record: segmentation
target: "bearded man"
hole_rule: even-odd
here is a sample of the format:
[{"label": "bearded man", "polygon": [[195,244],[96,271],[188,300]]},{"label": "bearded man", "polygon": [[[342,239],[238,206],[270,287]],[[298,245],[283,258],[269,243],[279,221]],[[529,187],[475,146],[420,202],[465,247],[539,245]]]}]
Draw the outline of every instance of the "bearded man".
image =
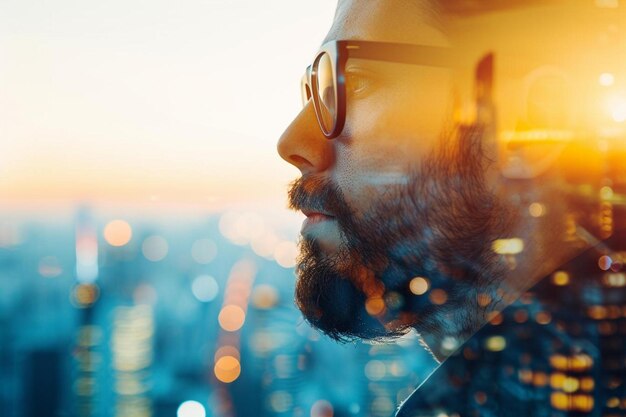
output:
[{"label": "bearded man", "polygon": [[602,110],[600,100],[611,93],[613,72],[626,68],[614,59],[626,21],[625,13],[611,2],[414,0],[340,0],[332,27],[302,80],[304,107],[279,140],[278,153],[303,173],[289,191],[290,206],[304,214],[295,302],[310,323],[335,340],[363,339],[385,341],[415,329],[441,366],[409,399],[398,413],[403,416],[472,415],[562,415],[605,412],[626,397],[624,331],[626,277],[621,270],[626,242],[622,191],[626,190],[626,172],[623,166],[625,132],[617,96]]}]

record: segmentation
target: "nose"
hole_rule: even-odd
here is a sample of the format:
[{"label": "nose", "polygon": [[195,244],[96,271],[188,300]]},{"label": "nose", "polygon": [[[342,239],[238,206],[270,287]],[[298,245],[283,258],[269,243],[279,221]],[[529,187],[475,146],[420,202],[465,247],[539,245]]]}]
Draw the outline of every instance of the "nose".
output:
[{"label": "nose", "polygon": [[278,142],[277,147],[278,153],[284,160],[293,165],[301,171],[302,175],[319,173],[324,171],[331,167],[334,161],[333,141],[328,140],[321,131],[316,118],[312,102],[308,102],[302,110],[287,128],[281,136]]}]

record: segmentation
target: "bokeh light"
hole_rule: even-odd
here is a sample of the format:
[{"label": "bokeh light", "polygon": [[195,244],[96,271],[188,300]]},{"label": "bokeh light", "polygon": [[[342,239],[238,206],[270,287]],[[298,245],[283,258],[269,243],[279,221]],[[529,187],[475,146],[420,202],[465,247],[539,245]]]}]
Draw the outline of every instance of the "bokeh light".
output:
[{"label": "bokeh light", "polygon": [[265,229],[265,225],[263,219],[256,213],[250,212],[239,215],[234,225],[236,232],[236,234],[242,237],[247,242],[261,235]]},{"label": "bokeh light", "polygon": [[540,324],[545,325],[550,323],[552,319],[550,313],[541,311],[542,312],[538,312],[535,316],[535,321]]},{"label": "bokeh light", "polygon": [[233,243],[239,245],[246,245],[257,239],[266,232],[266,226],[263,218],[256,213],[252,212],[242,213],[232,212],[228,212],[221,216],[219,224],[219,229],[223,236],[227,238]]},{"label": "bokeh light", "polygon": [[553,282],[555,285],[562,286],[568,285],[570,281],[569,273],[565,271],[560,270],[555,272],[552,277]]},{"label": "bokeh light", "polygon": [[196,401],[184,401],[178,408],[177,413],[177,417],[206,417],[206,412],[204,406],[200,403]]},{"label": "bokeh light", "polygon": [[613,189],[609,186],[603,186],[600,190],[600,195],[603,200],[609,200],[613,198],[614,194],[614,193]]},{"label": "bokeh light", "polygon": [[410,282],[409,287],[410,285],[410,290],[413,294],[418,295],[422,295],[426,293],[428,291],[429,287],[429,283],[427,279],[422,277],[414,277]]},{"label": "bokeh light", "polygon": [[498,254],[507,255],[513,255],[521,253],[524,249],[524,241],[519,238],[512,238],[508,239],[498,239],[493,242],[492,247],[493,251]]},{"label": "bokeh light", "polygon": [[80,308],[85,308],[90,306],[96,302],[99,297],[100,290],[98,286],[94,284],[79,284],[74,287],[71,296],[71,300],[75,307]]},{"label": "bokeh light", "polygon": [[544,216],[546,212],[546,206],[543,204],[538,202],[534,202],[529,205],[528,209],[529,213],[532,217],[537,218]]},{"label": "bokeh light", "polygon": [[459,344],[459,342],[457,338],[449,336],[447,336],[443,338],[442,345],[442,349],[446,351],[451,352],[458,348]]},{"label": "bokeh light", "polygon": [[448,298],[448,294],[443,290],[441,289],[434,289],[430,294],[429,298],[432,303],[436,305],[441,305],[446,303]]},{"label": "bokeh light", "polygon": [[58,277],[63,271],[59,261],[56,257],[52,256],[47,256],[42,258],[39,262],[38,271],[41,276],[47,278],[51,278]]},{"label": "bokeh light", "polygon": [[379,297],[371,297],[366,300],[365,306],[367,313],[373,316],[381,315],[385,309],[385,303],[383,299]]},{"label": "bokeh light", "polygon": [[269,402],[272,409],[274,411],[277,413],[284,413],[291,409],[293,403],[293,399],[292,395],[288,392],[283,390],[279,390],[272,393],[269,398]]},{"label": "bokeh light", "polygon": [[224,356],[217,360],[214,366],[214,374],[218,380],[224,383],[230,383],[236,380],[239,376],[241,371],[241,367],[240,363],[238,359],[232,356]]},{"label": "bokeh light", "polygon": [[334,413],[334,410],[330,402],[323,400],[318,400],[312,405],[311,412],[311,417],[333,417]]},{"label": "bokeh light", "polygon": [[610,269],[612,264],[612,260],[610,256],[602,255],[598,260],[598,264],[599,268],[605,271],[609,270]]},{"label": "bokeh light", "polygon": [[217,246],[213,240],[209,239],[199,239],[193,243],[191,251],[192,257],[194,261],[200,264],[208,264],[216,258],[217,252]]},{"label": "bokeh light", "polygon": [[[615,273],[610,273],[604,274],[603,279],[604,284],[610,287],[622,287],[626,286],[626,274],[621,272]],[[625,314],[626,316],[626,311]]]},{"label": "bokeh light", "polygon": [[153,262],[157,262],[163,260],[167,255],[169,248],[167,241],[161,236],[154,235],[147,238],[143,241],[142,248],[142,252],[145,258]]},{"label": "bokeh light", "polygon": [[366,365],[364,371],[367,378],[372,381],[377,381],[381,379],[385,376],[386,370],[385,365],[382,361],[376,360],[370,360]]},{"label": "bokeh light", "polygon": [[276,288],[270,285],[262,284],[255,288],[252,294],[252,302],[255,307],[261,309],[270,309],[274,307],[278,303],[279,297],[278,292]]},{"label": "bokeh light", "polygon": [[243,325],[245,321],[245,313],[242,308],[236,305],[227,305],[222,308],[219,314],[218,319],[220,325],[224,330],[232,332],[239,330]]},{"label": "bokeh light", "polygon": [[487,349],[491,351],[498,352],[504,350],[506,346],[506,340],[504,337],[500,336],[493,336],[486,339],[485,344],[486,349]]},{"label": "bokeh light", "polygon": [[133,299],[137,305],[155,305],[158,299],[158,295],[156,289],[152,285],[145,283],[138,285],[133,292]]},{"label": "bokeh light", "polygon": [[599,84],[606,87],[611,86],[613,85],[615,81],[615,76],[611,73],[606,72],[601,74],[600,75],[598,79]]},{"label": "bokeh light", "polygon": [[284,241],[277,245],[274,251],[274,257],[279,265],[285,268],[293,268],[296,264],[296,260],[298,253],[297,245],[293,242],[289,241]]},{"label": "bokeh light", "polygon": [[214,357],[214,361],[217,361],[216,362],[221,358],[226,356],[230,356],[236,358],[238,361],[240,358],[240,354],[239,350],[235,347],[230,345],[226,345],[219,347],[216,351]]},{"label": "bokeh light", "polygon": [[257,255],[266,258],[272,258],[277,245],[280,243],[279,238],[273,233],[268,231],[262,235],[252,240],[251,245],[252,249]]},{"label": "bokeh light", "polygon": [[373,400],[371,405],[372,415],[393,415],[394,406],[393,402],[387,397],[383,396],[379,396]]},{"label": "bokeh light", "polygon": [[626,121],[626,99],[621,97],[617,97],[612,99],[609,103],[609,111],[612,118],[615,122],[620,123]]},{"label": "bokeh light", "polygon": [[132,229],[129,223],[123,220],[118,219],[110,222],[105,226],[103,234],[106,242],[112,246],[119,247],[128,244],[132,237]]},{"label": "bokeh light", "polygon": [[192,293],[196,299],[202,302],[209,302],[213,300],[217,296],[219,289],[217,282],[212,276],[208,275],[200,275],[193,280],[192,285]]}]

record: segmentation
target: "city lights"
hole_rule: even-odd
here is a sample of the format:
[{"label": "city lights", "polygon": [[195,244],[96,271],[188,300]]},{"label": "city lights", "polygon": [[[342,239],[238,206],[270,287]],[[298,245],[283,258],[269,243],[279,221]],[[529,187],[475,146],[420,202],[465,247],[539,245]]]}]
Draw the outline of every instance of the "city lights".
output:
[{"label": "city lights", "polygon": [[524,249],[524,240],[517,238],[512,238],[508,239],[499,239],[494,241],[492,245],[493,251],[498,254],[505,255],[515,255],[521,253]]},{"label": "city lights", "polygon": [[385,376],[385,365],[383,362],[376,360],[370,360],[365,366],[365,376],[371,381],[377,381],[381,379]]},{"label": "city lights", "polygon": [[225,305],[219,314],[218,319],[220,325],[223,329],[227,331],[232,332],[239,330],[243,326],[245,319],[245,313],[242,308],[236,305]]},{"label": "city lights", "polygon": [[293,399],[292,395],[288,392],[280,390],[282,391],[276,391],[270,394],[269,400],[271,408],[277,413],[284,413],[290,410],[293,405]]},{"label": "city lights", "polygon": [[131,227],[129,223],[123,220],[118,219],[110,222],[106,225],[103,232],[104,238],[109,245],[118,247],[123,246],[129,243],[132,237],[132,231]]},{"label": "city lights", "polygon": [[622,123],[626,121],[626,99],[619,97],[615,97],[610,100],[608,105],[610,114],[613,120],[617,123]]},{"label": "city lights", "polygon": [[295,243],[289,241],[285,241],[280,243],[276,246],[273,254],[275,259],[278,264],[285,268],[292,268],[295,266],[298,253],[297,247]]},{"label": "city lights", "polygon": [[219,347],[215,353],[214,357],[214,361],[218,361],[221,357],[229,356],[233,357],[238,360],[240,359],[240,353],[238,349],[233,346],[225,345],[220,347]]},{"label": "city lights", "polygon": [[612,264],[612,260],[610,256],[604,255],[598,259],[598,266],[601,270],[606,271],[610,269]]},{"label": "city lights", "polygon": [[430,292],[429,299],[433,304],[437,305],[441,305],[446,303],[448,298],[448,295],[444,290],[440,289],[434,289]]},{"label": "city lights", "polygon": [[531,216],[536,218],[544,216],[546,212],[546,206],[541,203],[535,202],[530,204],[528,209],[529,213]]},{"label": "city lights", "polygon": [[215,362],[214,369],[214,373],[216,377],[220,382],[227,383],[232,383],[239,377],[241,370],[240,362],[237,358],[230,356],[225,356],[220,358]]},{"label": "city lights", "polygon": [[416,295],[421,295],[425,294],[428,290],[429,288],[429,284],[428,280],[422,277],[416,277],[411,280],[409,285],[410,287],[411,292]]},{"label": "city lights", "polygon": [[206,417],[206,411],[204,407],[200,402],[190,400],[184,402],[178,407],[177,412],[177,417]]},{"label": "city lights", "polygon": [[365,307],[367,313],[373,316],[377,316],[383,313],[385,309],[385,303],[383,299],[379,297],[370,297],[366,300]]},{"label": "city lights", "polygon": [[252,302],[255,307],[259,309],[269,309],[273,308],[277,304],[279,300],[279,296],[277,291],[275,287],[268,285],[261,284],[255,288],[252,294]]},{"label": "city lights", "polygon": [[72,294],[72,301],[75,306],[79,308],[85,308],[90,306],[95,303],[98,299],[100,294],[100,290],[98,286],[94,284],[79,284],[74,287]]},{"label": "city lights", "polygon": [[63,271],[59,261],[56,257],[52,256],[46,256],[39,261],[38,271],[41,276],[47,278],[51,278],[58,277]]},{"label": "city lights", "polygon": [[77,282],[85,284],[92,284],[97,280],[99,272],[98,267],[98,242],[95,225],[88,210],[79,210],[75,227],[75,247],[76,261],[75,268]]},{"label": "city lights", "polygon": [[505,338],[501,336],[493,336],[485,340],[485,348],[491,351],[497,352],[501,351],[505,349],[507,344]]},{"label": "city lights", "polygon": [[569,274],[565,271],[556,271],[552,276],[553,283],[558,286],[564,286],[569,284],[570,280]]},{"label": "city lights", "polygon": [[199,301],[204,302],[209,302],[213,300],[217,296],[219,289],[217,282],[212,276],[208,275],[200,275],[193,280],[192,285],[192,290],[193,294]]},{"label": "city lights", "polygon": [[609,287],[626,287],[626,273],[622,272],[610,272],[603,275],[603,279],[604,283]]},{"label": "city lights", "polygon": [[191,251],[192,256],[195,261],[200,264],[209,264],[217,255],[217,247],[214,241],[207,239],[199,239],[193,243]]},{"label": "city lights", "polygon": [[334,413],[334,410],[331,403],[326,400],[318,400],[312,405],[310,416],[313,417],[333,417]]},{"label": "city lights", "polygon": [[254,252],[259,256],[266,258],[272,258],[276,247],[280,242],[279,238],[273,233],[269,231],[260,236],[256,238],[252,241],[251,246]]},{"label": "city lights", "polygon": [[615,81],[615,76],[611,73],[603,73],[599,75],[598,81],[601,86],[608,87],[613,85]]},{"label": "city lights", "polygon": [[153,262],[157,262],[163,260],[167,255],[169,250],[169,246],[166,240],[162,236],[158,236],[154,235],[147,238],[143,241],[142,246],[142,252],[145,258]]},{"label": "city lights", "polygon": [[[626,59],[626,0],[561,1],[446,1],[414,17],[415,7],[388,9],[404,2],[344,2],[336,13],[336,0],[314,2],[197,0],[186,2],[82,2],[0,3],[0,69],[3,148],[0,163],[4,182],[0,192],[5,214],[0,223],[0,364],[0,409],[16,416],[207,417],[388,417],[408,403],[407,416],[618,416],[626,410],[626,221]],[[335,12],[334,35],[417,43],[420,61],[451,54],[453,68],[363,60],[366,72],[358,68],[371,43],[338,42],[337,49],[358,59],[337,60],[327,73],[338,82],[302,109],[297,106],[298,83],[305,67],[321,93],[322,59],[311,61]],[[300,197],[309,209],[326,211],[338,221],[299,235],[303,214],[287,213],[284,189],[297,177],[312,180]],[[343,135],[326,141],[316,121],[346,115]],[[393,338],[350,339],[371,324],[376,332],[397,331]],[[308,260],[298,247],[313,236],[320,249]],[[347,204],[337,204],[319,185],[326,182]],[[363,85],[352,91],[352,69],[362,71]],[[279,136],[281,157],[295,163],[288,167],[275,153]],[[340,236],[339,247],[323,240]],[[294,148],[281,148],[292,135]],[[400,39],[417,30],[417,39]],[[437,73],[444,82],[430,82]]]}]

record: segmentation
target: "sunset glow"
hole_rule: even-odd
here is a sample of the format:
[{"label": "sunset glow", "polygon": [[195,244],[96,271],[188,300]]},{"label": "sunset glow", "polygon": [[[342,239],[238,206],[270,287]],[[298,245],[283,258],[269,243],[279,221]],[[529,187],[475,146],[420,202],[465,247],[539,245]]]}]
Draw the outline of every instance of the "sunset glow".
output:
[{"label": "sunset glow", "polygon": [[[334,11],[334,1],[324,0],[312,11],[302,3],[282,0],[271,3],[248,1],[236,5],[226,1],[191,1],[182,8],[163,1],[150,3],[115,1],[97,5],[72,3],[64,1],[30,7],[25,3],[10,1],[0,5],[0,54],[3,64],[0,70],[0,111],[2,115],[0,155],[0,198],[15,205],[36,206],[42,203],[109,202],[150,204],[155,202],[212,205],[260,199],[283,200],[284,186],[296,173],[279,159],[275,150],[276,141],[300,106],[298,86],[303,66],[318,47],[319,38],[309,35],[328,25]],[[276,45],[282,46],[275,53],[267,54]]]}]

